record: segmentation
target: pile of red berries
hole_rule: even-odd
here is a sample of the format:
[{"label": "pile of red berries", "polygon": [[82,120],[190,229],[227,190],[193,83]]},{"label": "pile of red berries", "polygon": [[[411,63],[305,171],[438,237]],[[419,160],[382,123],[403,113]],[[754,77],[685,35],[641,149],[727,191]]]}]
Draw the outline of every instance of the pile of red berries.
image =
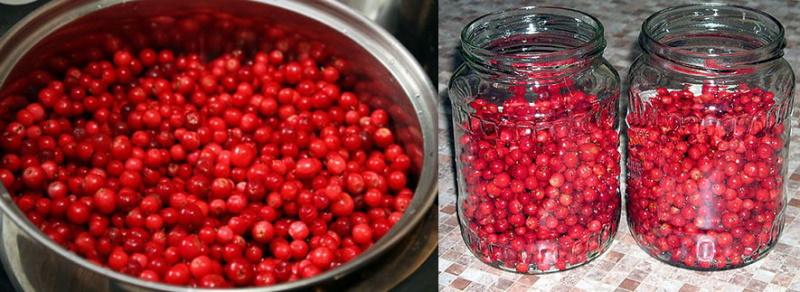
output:
[{"label": "pile of red berries", "polygon": [[705,85],[695,94],[689,86],[681,90],[658,89],[645,103],[634,105],[638,109],[628,116],[627,207],[633,233],[640,244],[651,254],[674,264],[697,269],[716,269],[740,266],[756,259],[766,251],[776,239],[782,222],[778,217],[783,207],[783,174],[785,166],[784,140],[786,132],[782,121],[774,119],[776,114],[770,112],[775,102],[773,93],[743,85],[729,88],[725,86]]},{"label": "pile of red berries", "polygon": [[10,115],[0,123],[1,137],[0,181],[8,189],[21,211],[52,240],[97,264],[146,280],[198,287],[220,287],[266,285],[311,277],[350,261],[384,235],[399,220],[414,194],[410,188],[411,160],[398,142],[387,111],[370,107],[364,97],[349,91],[347,61],[329,55],[324,44],[291,38],[272,29],[269,35],[282,36],[271,49],[249,56],[234,50],[209,61],[194,53],[117,48],[84,65],[66,64],[66,71],[43,79],[47,85],[32,94],[2,97]]},{"label": "pile of red berries", "polygon": [[537,98],[532,104],[525,99],[525,90],[520,87],[512,87],[512,97],[505,99],[500,107],[488,98],[477,98],[469,103],[471,113],[459,127],[459,169],[462,190],[458,205],[463,219],[462,231],[469,248],[483,261],[523,273],[562,270],[587,262],[605,249],[616,231],[620,212],[619,177],[620,171],[619,136],[616,127],[616,97],[603,100],[578,90],[569,82],[532,88]]}]

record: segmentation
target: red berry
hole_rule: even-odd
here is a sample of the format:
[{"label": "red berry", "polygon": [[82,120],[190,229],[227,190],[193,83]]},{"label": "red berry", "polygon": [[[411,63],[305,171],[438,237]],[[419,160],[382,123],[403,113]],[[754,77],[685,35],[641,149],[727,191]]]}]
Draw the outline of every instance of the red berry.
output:
[{"label": "red berry", "polygon": [[335,258],[333,251],[326,247],[318,247],[310,252],[309,258],[314,265],[321,269],[326,269],[330,267]]},{"label": "red berry", "polygon": [[225,274],[230,281],[239,286],[245,285],[249,284],[254,276],[253,266],[245,260],[243,258],[239,258],[228,263],[225,267]]},{"label": "red berry", "polygon": [[256,149],[253,145],[245,143],[237,145],[233,147],[231,159],[231,163],[235,166],[242,167],[249,166],[256,156]]},{"label": "red berry", "polygon": [[55,199],[63,198],[67,196],[68,192],[68,186],[64,183],[60,181],[53,181],[48,187],[47,191],[50,198]]},{"label": "red berry", "polygon": [[185,264],[181,263],[175,265],[167,271],[164,277],[165,283],[176,285],[184,285],[188,284],[191,279],[191,273],[189,267]]},{"label": "red berry", "polygon": [[341,157],[342,156],[335,154],[333,154],[328,156],[326,162],[326,166],[327,170],[333,174],[339,174],[343,173],[346,169],[346,163],[345,159]]},{"label": "red berry", "polygon": [[116,201],[117,195],[112,189],[106,188],[101,188],[95,192],[93,201],[95,209],[100,212],[106,214],[110,214],[115,210],[116,206]]},{"label": "red berry", "polygon": [[311,178],[322,170],[322,165],[320,161],[314,158],[305,158],[298,161],[295,169],[295,173],[298,177],[303,178]]},{"label": "red berry", "polygon": [[396,191],[400,190],[406,187],[407,181],[407,179],[406,174],[400,171],[393,171],[389,173],[387,181],[389,188]]},{"label": "red berry", "polygon": [[252,230],[252,236],[255,241],[263,243],[269,242],[273,238],[274,234],[274,229],[272,224],[268,221],[258,221],[254,226]]},{"label": "red berry", "polygon": [[289,227],[289,228],[288,232],[290,236],[296,240],[302,240],[309,236],[309,230],[307,226],[304,222],[300,221],[294,221]]},{"label": "red berry", "polygon": [[115,270],[120,271],[129,264],[129,257],[121,248],[117,248],[111,253],[108,258],[108,266]]},{"label": "red berry", "polygon": [[[211,61],[192,51],[179,54],[145,48],[137,52],[126,51],[141,46],[113,39],[100,51],[90,47],[79,63],[67,59],[55,61],[59,70],[51,71],[38,92],[8,97],[7,101],[21,104],[2,117],[0,180],[22,211],[53,240],[93,262],[145,280],[192,287],[217,288],[275,284],[315,276],[350,260],[389,231],[414,196],[409,187],[412,154],[396,144],[392,122],[387,111],[372,106],[390,106],[384,100],[362,98],[341,88],[355,88],[343,57],[329,55],[325,45],[288,36],[292,33],[271,27],[264,35],[276,48],[246,56],[232,47]],[[214,19],[202,23],[177,19],[178,30],[192,30],[216,23]],[[352,226],[360,224],[367,227],[354,235]],[[100,53],[111,49],[111,57]]]},{"label": "red berry", "polygon": [[[568,79],[563,83],[527,88],[512,86],[511,95],[499,104],[493,99],[477,97],[468,104],[474,116],[459,127],[465,130],[456,137],[460,163],[459,176],[465,183],[464,199],[459,202],[469,237],[477,238],[467,246],[483,260],[489,263],[499,263],[505,267],[523,273],[536,273],[562,270],[590,261],[590,255],[601,253],[616,231],[621,202],[619,195],[619,135],[614,126],[614,115],[598,116],[596,106],[614,106],[618,97],[611,96],[599,102],[595,96],[584,93]],[[402,148],[396,145],[384,148],[387,159],[404,160],[391,166],[397,171],[388,173],[386,184],[391,191],[402,192],[408,189],[404,170],[411,168],[411,162],[407,155],[398,153]],[[398,194],[393,201],[394,210],[403,211],[408,207],[411,196]],[[530,246],[558,251],[551,254],[529,251]],[[535,94],[540,97],[531,103],[526,98],[526,94]],[[380,225],[374,224],[372,232],[378,235]],[[391,220],[399,220],[400,213],[392,215]],[[504,253],[492,246],[504,246]],[[600,232],[603,226],[610,226],[605,232]],[[371,204],[367,193],[364,202]]]},{"label": "red berry", "polygon": [[386,147],[391,144],[394,143],[394,136],[391,130],[387,128],[380,128],[373,134],[373,139],[376,144],[381,147]]},{"label": "red berry", "polygon": [[[779,152],[781,145],[785,130],[783,123],[768,122],[775,99],[772,93],[744,85],[734,86],[705,84],[696,93],[688,87],[674,90],[660,87],[650,99],[655,114],[644,114],[634,111],[628,114],[629,140],[637,142],[628,146],[628,168],[641,166],[645,171],[629,172],[627,183],[629,214],[632,230],[638,243],[651,254],[676,264],[698,269],[711,270],[741,266],[743,258],[753,257],[756,250],[768,250],[770,242],[774,242],[772,230],[783,199],[783,175],[779,172],[786,157]],[[706,122],[712,120],[731,120],[742,120],[732,125]]]},{"label": "red berry", "polygon": [[218,274],[209,274],[202,277],[198,283],[198,286],[204,288],[225,288],[230,287],[223,276]]},{"label": "red berry", "polygon": [[366,244],[372,242],[372,229],[368,225],[364,224],[358,224],[353,226],[352,235],[354,241],[361,244]]},{"label": "red berry", "polygon": [[30,188],[38,188],[44,183],[46,179],[46,175],[44,171],[41,167],[36,166],[32,166],[24,169],[22,176],[22,179],[26,186]]},{"label": "red berry", "polygon": [[78,202],[71,203],[67,209],[67,219],[71,222],[75,224],[82,224],[87,223],[89,219],[91,214],[91,210],[89,206],[88,206],[82,202],[78,201]]},{"label": "red berry", "polygon": [[222,272],[222,268],[219,263],[205,255],[201,255],[193,259],[190,264],[190,271],[192,275],[196,279],[201,279],[205,276],[211,274],[219,274]]}]

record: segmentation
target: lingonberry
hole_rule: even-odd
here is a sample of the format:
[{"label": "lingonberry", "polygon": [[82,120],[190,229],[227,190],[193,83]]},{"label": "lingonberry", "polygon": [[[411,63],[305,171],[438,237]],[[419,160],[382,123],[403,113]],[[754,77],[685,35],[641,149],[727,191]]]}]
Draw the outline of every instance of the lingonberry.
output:
[{"label": "lingonberry", "polygon": [[222,275],[218,274],[208,274],[201,278],[197,285],[203,288],[226,288],[230,286]]},{"label": "lingonberry", "polygon": [[228,279],[236,285],[240,286],[247,285],[251,284],[254,274],[253,266],[243,258],[238,258],[225,265],[224,271]]},{"label": "lingonberry", "polygon": [[407,185],[407,181],[406,174],[401,171],[393,171],[388,174],[387,181],[387,183],[390,189],[398,191],[406,187]]},{"label": "lingonberry", "polygon": [[120,271],[128,264],[129,258],[128,254],[125,253],[121,248],[117,248],[109,255],[108,259],[108,263],[107,263],[109,267],[115,270]]},{"label": "lingonberry", "polygon": [[211,274],[221,274],[222,268],[218,262],[204,255],[201,255],[196,257],[191,261],[190,266],[190,271],[192,275],[195,279],[201,279],[205,276]]},{"label": "lingonberry", "polygon": [[318,247],[313,250],[310,254],[309,258],[314,265],[321,269],[328,269],[333,262],[335,258],[334,252],[330,248],[326,247]]},{"label": "lingonberry", "polygon": [[[412,158],[417,153],[406,153],[409,134],[403,129],[396,129],[389,113],[373,94],[362,93],[341,59],[327,56],[321,43],[306,42],[274,27],[268,31],[271,51],[248,54],[238,50],[225,51],[209,60],[190,49],[179,54],[167,49],[130,51],[145,44],[124,44],[118,40],[88,57],[62,62],[64,70],[53,74],[53,80],[28,96],[0,96],[0,100],[23,99],[0,119],[0,179],[18,206],[50,238],[91,261],[145,280],[203,288],[267,285],[311,277],[346,263],[374,243],[398,221],[411,199]],[[112,50],[105,59],[100,51]]]},{"label": "lingonberry", "polygon": [[366,224],[356,224],[358,225],[353,226],[352,233],[352,237],[354,241],[360,244],[366,244],[372,242],[373,233],[371,228]]},{"label": "lingonberry", "polygon": [[296,240],[304,240],[309,234],[309,230],[307,226],[304,222],[300,221],[294,221],[289,227],[289,228],[288,232],[290,236]]},{"label": "lingonberry", "polygon": [[270,272],[261,272],[256,275],[254,280],[254,284],[260,286],[266,286],[276,284],[277,280],[274,274]]},{"label": "lingonberry", "polygon": [[89,219],[91,215],[91,208],[86,204],[80,201],[78,201],[70,204],[67,210],[67,218],[71,223],[78,224],[85,224]]},{"label": "lingonberry", "polygon": [[258,221],[253,227],[252,232],[252,236],[254,240],[258,242],[265,243],[269,242],[272,238],[274,234],[274,230],[272,224],[268,221]]},{"label": "lingonberry", "polygon": [[375,132],[373,136],[373,139],[376,144],[381,147],[385,147],[393,143],[394,142],[394,138],[393,134],[391,130],[387,128],[380,128],[375,131]]},{"label": "lingonberry", "polygon": [[710,270],[737,267],[758,258],[757,250],[764,251],[776,240],[776,228],[782,225],[779,216],[783,207],[783,185],[785,178],[781,171],[786,163],[783,142],[787,137],[784,123],[775,120],[772,113],[776,98],[771,92],[742,84],[734,86],[705,84],[701,85],[687,85],[682,89],[658,88],[649,99],[651,104],[646,111],[635,111],[628,115],[628,177],[627,181],[628,213],[634,238],[648,253],[671,263],[696,269]]},{"label": "lingonberry", "polygon": [[170,268],[166,273],[163,278],[164,282],[169,284],[178,285],[184,285],[188,284],[191,279],[191,274],[189,266],[183,263],[179,263]]},{"label": "lingonberry", "polygon": [[256,147],[248,143],[242,143],[233,147],[232,151],[231,162],[234,166],[242,167],[249,166],[251,162],[255,159],[256,155]]},{"label": "lingonberry", "polygon": [[108,214],[113,213],[116,207],[117,194],[111,189],[107,188],[101,188],[95,192],[93,201],[95,209],[100,212],[104,214]]},{"label": "lingonberry", "polygon": [[[68,192],[68,188],[66,184],[60,181],[55,181],[49,184],[47,189],[47,193],[51,199],[57,199],[66,197]],[[7,183],[4,179],[3,184],[7,186],[11,186],[11,182]]]},{"label": "lingonberry", "polygon": [[295,172],[296,175],[301,178],[309,178],[313,177],[322,170],[322,166],[321,162],[317,159],[313,158],[305,158],[299,160],[296,165]]},{"label": "lingonberry", "polygon": [[[459,149],[459,175],[466,185],[458,207],[466,223],[462,228],[468,247],[483,261],[496,264],[507,270],[525,273],[536,273],[562,270],[583,264],[606,248],[617,228],[621,202],[619,194],[619,135],[615,125],[615,96],[602,100],[586,92],[568,79],[554,84],[530,86],[514,85],[510,88],[510,96],[499,102],[490,97],[473,97],[461,110],[470,116],[457,123],[456,142]],[[389,172],[385,185],[394,190],[407,189],[402,183],[406,180],[401,170]],[[409,197],[397,195],[394,199],[395,210],[402,212],[408,205]],[[395,146],[385,146],[385,155],[397,160],[404,156]],[[373,223],[371,233],[380,234],[387,231],[380,223]],[[397,169],[407,169],[410,160],[397,164]],[[353,241],[367,240],[365,234],[358,237],[353,233]],[[369,192],[363,198],[371,206],[372,196]],[[393,214],[390,222],[401,216]],[[354,231],[368,228],[355,226]],[[531,95],[537,98],[529,102]]]},{"label": "lingonberry", "polygon": [[26,168],[22,174],[22,180],[27,187],[35,189],[40,187],[44,183],[46,179],[46,175],[44,171],[41,167],[37,166],[31,166]]}]

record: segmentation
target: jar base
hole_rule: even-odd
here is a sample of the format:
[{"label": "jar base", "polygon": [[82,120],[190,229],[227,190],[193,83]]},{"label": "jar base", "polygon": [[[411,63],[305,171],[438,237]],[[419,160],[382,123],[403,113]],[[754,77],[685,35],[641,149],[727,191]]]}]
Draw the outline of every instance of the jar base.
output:
[{"label": "jar base", "polygon": [[740,264],[734,265],[716,266],[712,264],[710,267],[702,267],[698,265],[688,265],[671,260],[672,254],[668,252],[658,252],[652,248],[648,248],[648,245],[639,237],[634,234],[631,234],[639,247],[650,256],[662,262],[671,266],[696,271],[709,272],[730,270],[745,267],[754,263],[766,257],[777,244],[779,237],[776,237],[759,250],[753,252],[753,255],[742,260]]},{"label": "jar base", "polygon": [[644,246],[638,245],[644,251],[650,256],[656,259],[661,262],[669,265],[674,267],[691,270],[693,271],[708,272],[724,271],[742,268],[750,265],[762,259],[768,255],[770,251],[774,248],[774,245],[768,247],[762,251],[754,257],[748,260],[744,261],[739,265],[730,265],[722,267],[715,267],[705,268],[697,266],[690,266],[674,262],[669,260],[669,253],[664,253],[660,256],[650,253]]},{"label": "jar base", "polygon": [[568,265],[563,269],[553,268],[555,269],[539,270],[535,268],[536,264],[528,264],[527,272],[523,272],[515,268],[516,264],[510,263],[507,264],[502,261],[494,261],[488,260],[488,256],[477,250],[470,245],[474,243],[474,239],[470,239],[468,232],[461,228],[462,239],[463,239],[470,253],[484,263],[495,268],[508,272],[526,275],[542,275],[549,274],[571,270],[585,265],[599,258],[609,250],[615,236],[617,230],[613,230],[607,240],[594,252],[587,255],[586,260],[574,265]]}]

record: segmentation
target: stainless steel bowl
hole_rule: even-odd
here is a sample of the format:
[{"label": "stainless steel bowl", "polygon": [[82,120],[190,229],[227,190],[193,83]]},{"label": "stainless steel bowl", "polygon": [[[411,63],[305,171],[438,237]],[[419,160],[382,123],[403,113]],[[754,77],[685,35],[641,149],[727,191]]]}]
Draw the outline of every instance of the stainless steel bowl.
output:
[{"label": "stainless steel bowl", "polygon": [[[190,49],[210,56],[233,47],[247,51],[259,48],[259,36],[268,25],[284,26],[329,45],[335,55],[347,57],[354,64],[352,73],[358,76],[354,88],[371,94],[370,104],[388,110],[398,128],[398,138],[411,155],[416,174],[415,180],[415,196],[403,217],[385,236],[356,259],[316,277],[267,287],[223,289],[217,291],[265,291],[306,288],[336,280],[375,260],[416,226],[434,201],[437,179],[435,93],[423,70],[407,51],[390,35],[370,21],[335,1],[230,0],[184,1],[77,0],[73,1],[55,1],[39,8],[14,26],[0,41],[0,118],[22,105],[5,97],[34,90],[38,85],[35,70],[45,68],[57,70],[58,65],[48,61],[58,57],[78,59],[110,37],[125,40],[135,45],[148,44],[180,50]],[[0,208],[2,212],[0,258],[14,285],[22,291],[173,291],[185,288],[140,280],[91,263],[55,243],[33,226],[16,206],[6,189],[0,185]],[[199,16],[201,25],[186,25],[181,21]],[[209,19],[218,26],[202,26]]]},{"label": "stainless steel bowl", "polygon": [[431,0],[339,0],[361,13],[384,28],[398,39],[422,64],[423,68],[433,82],[436,82],[437,74],[437,46],[438,42],[437,25],[437,1]]}]

